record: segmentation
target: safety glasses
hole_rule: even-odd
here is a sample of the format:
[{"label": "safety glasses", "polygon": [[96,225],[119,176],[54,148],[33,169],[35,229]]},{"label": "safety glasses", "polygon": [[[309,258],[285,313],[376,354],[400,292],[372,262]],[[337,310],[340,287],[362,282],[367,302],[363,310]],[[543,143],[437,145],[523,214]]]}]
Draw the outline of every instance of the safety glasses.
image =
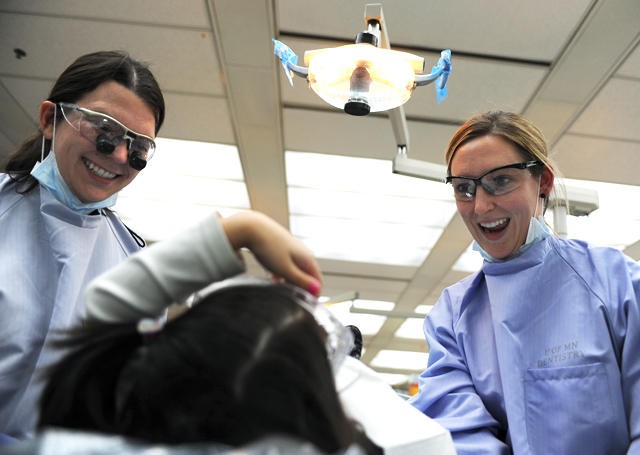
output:
[{"label": "safety glasses", "polygon": [[492,195],[502,195],[510,192],[518,188],[527,176],[524,170],[544,164],[538,160],[512,164],[492,169],[477,178],[461,176],[447,176],[445,181],[452,184],[455,199],[459,201],[471,201],[475,196],[478,186],[481,186],[488,193]]},{"label": "safety glasses", "polygon": [[154,154],[155,148],[155,143],[152,138],[132,131],[115,119],[107,115],[84,108],[74,104],[60,102],[58,104],[66,122],[86,139],[94,143],[98,152],[107,155],[111,154],[122,141],[126,141],[129,165],[138,171],[143,169]]}]

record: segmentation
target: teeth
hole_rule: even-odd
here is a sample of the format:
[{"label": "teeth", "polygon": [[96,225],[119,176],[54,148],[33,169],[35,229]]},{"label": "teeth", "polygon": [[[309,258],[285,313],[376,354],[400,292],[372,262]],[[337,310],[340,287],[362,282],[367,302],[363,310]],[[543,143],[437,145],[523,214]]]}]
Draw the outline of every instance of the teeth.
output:
[{"label": "teeth", "polygon": [[508,219],[504,218],[502,219],[488,223],[480,223],[480,226],[487,229],[493,229],[497,227],[506,223]]},{"label": "teeth", "polygon": [[116,177],[116,174],[110,172],[97,166],[93,163],[87,160],[84,160],[85,164],[90,171],[96,175],[102,178],[108,179],[112,179]]}]

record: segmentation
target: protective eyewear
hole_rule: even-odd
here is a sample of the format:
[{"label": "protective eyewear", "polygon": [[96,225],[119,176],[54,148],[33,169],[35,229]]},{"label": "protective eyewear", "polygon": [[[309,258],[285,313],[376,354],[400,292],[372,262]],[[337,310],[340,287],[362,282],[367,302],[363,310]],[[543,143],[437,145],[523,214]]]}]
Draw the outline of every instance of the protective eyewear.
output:
[{"label": "protective eyewear", "polygon": [[155,148],[155,143],[152,138],[132,131],[115,119],[107,115],[84,108],[74,104],[58,102],[65,121],[86,139],[94,143],[98,152],[107,155],[111,154],[122,141],[126,141],[129,165],[139,171],[143,169],[154,154]]},{"label": "protective eyewear", "polygon": [[445,182],[452,184],[455,199],[459,201],[471,201],[475,196],[478,186],[481,186],[488,193],[492,195],[501,195],[506,194],[516,189],[521,185],[525,178],[524,170],[544,164],[538,160],[512,164],[492,169],[477,178],[461,176],[447,176]]}]

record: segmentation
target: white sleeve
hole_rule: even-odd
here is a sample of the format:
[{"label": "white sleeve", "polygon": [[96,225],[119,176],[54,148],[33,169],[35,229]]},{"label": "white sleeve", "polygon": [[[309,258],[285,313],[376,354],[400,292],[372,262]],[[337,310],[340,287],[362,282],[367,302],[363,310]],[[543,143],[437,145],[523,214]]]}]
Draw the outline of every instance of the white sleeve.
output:
[{"label": "white sleeve", "polygon": [[191,228],[169,239],[157,243],[131,256],[122,263],[92,281],[87,288],[84,296],[88,318],[105,322],[115,322],[136,321],[145,317],[158,317],[171,303],[183,301],[186,297],[210,284],[244,272],[244,265],[230,244],[215,213]]},{"label": "white sleeve", "polygon": [[456,453],[450,433],[442,426],[422,413],[401,397],[374,371],[361,362],[351,357],[347,357],[336,375],[336,384],[342,405],[347,415],[361,424],[368,437],[384,450],[385,455],[422,455],[426,454],[455,455]]}]

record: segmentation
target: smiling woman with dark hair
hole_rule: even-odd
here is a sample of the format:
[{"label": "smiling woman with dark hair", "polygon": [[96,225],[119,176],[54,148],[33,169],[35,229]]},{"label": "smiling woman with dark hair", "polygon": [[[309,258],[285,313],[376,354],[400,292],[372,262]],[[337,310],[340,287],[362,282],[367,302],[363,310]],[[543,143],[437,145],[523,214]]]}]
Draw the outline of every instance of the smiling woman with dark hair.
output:
[{"label": "smiling woman with dark hair", "polygon": [[[41,102],[37,116],[39,131],[23,143],[9,159],[0,179],[0,249],[2,256],[0,263],[0,420],[0,432],[15,438],[26,438],[33,430],[37,419],[36,404],[39,386],[35,373],[52,358],[47,343],[50,331],[68,326],[82,317],[81,297],[86,283],[144,246],[144,241],[129,229],[110,208],[115,204],[118,192],[135,179],[155,148],[154,140],[164,121],[165,109],[163,94],[149,66],[120,51],[99,51],[77,57],[58,77],[46,99]],[[96,144],[99,135],[110,140],[114,147],[111,151],[99,150]]]}]

